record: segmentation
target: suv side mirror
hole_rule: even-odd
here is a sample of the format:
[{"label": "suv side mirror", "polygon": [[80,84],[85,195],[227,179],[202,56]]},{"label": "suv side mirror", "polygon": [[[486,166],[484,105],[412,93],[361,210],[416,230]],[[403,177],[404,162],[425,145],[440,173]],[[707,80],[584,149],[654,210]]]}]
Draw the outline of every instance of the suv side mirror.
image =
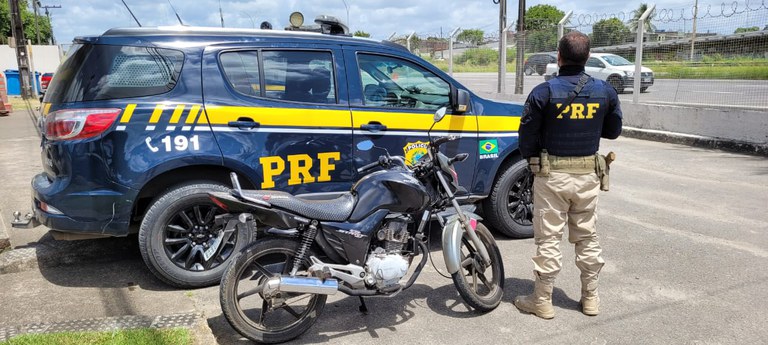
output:
[{"label": "suv side mirror", "polygon": [[465,90],[459,89],[452,87],[451,105],[455,113],[460,113],[458,114],[464,113],[469,110],[470,97],[469,93]]}]

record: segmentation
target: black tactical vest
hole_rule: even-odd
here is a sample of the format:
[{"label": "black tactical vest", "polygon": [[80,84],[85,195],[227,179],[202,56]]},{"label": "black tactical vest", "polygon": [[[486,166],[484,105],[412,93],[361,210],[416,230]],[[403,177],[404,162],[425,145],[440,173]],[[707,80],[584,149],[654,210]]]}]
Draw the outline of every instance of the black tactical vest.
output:
[{"label": "black tactical vest", "polygon": [[557,156],[586,156],[595,154],[598,150],[604,118],[609,112],[609,96],[608,91],[609,85],[602,81],[591,78],[589,80],[578,95],[569,106],[564,105],[568,102],[570,92],[574,89],[574,85],[559,77],[548,80],[550,99],[547,105],[543,110],[544,118],[542,137],[543,148],[547,150],[549,154]]}]

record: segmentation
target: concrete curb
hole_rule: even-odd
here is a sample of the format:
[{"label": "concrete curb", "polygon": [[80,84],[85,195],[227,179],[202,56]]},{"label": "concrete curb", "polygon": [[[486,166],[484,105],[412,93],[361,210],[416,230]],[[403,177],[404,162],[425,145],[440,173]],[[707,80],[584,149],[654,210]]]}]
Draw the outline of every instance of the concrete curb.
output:
[{"label": "concrete curb", "polygon": [[738,153],[764,156],[768,156],[768,145],[733,140],[671,132],[645,129],[624,126],[622,130],[622,136],[633,138],[670,143],[680,144],[709,149],[716,149]]},{"label": "concrete curb", "polygon": [[177,314],[154,316],[131,315],[116,317],[97,318],[34,324],[15,326],[0,327],[0,342],[6,341],[16,336],[26,334],[42,334],[66,332],[100,332],[146,328],[157,329],[182,328],[190,329],[198,343],[207,342],[211,339],[199,339],[206,334],[199,331],[202,323],[207,329],[207,324],[201,313],[184,313]]}]

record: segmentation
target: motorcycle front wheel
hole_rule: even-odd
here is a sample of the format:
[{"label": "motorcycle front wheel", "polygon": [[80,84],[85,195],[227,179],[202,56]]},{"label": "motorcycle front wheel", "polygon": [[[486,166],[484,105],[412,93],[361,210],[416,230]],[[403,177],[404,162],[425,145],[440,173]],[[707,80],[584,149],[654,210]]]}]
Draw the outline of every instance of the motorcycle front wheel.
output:
[{"label": "motorcycle front wheel", "polygon": [[[280,343],[296,338],[308,330],[315,322],[325,306],[327,296],[318,294],[305,294],[281,292],[271,297],[263,296],[264,284],[268,279],[268,275],[286,275],[290,273],[300,244],[294,240],[275,238],[265,238],[251,244],[235,257],[222,278],[220,289],[220,301],[223,313],[232,327],[247,338],[261,343]],[[302,262],[297,276],[306,276],[310,264],[308,259]],[[310,249],[304,257],[308,258],[313,254]]]},{"label": "motorcycle front wheel", "polygon": [[481,257],[474,244],[465,232],[462,238],[461,245],[461,263],[458,271],[452,274],[453,281],[459,293],[467,304],[476,310],[482,312],[487,312],[493,310],[499,305],[503,295],[504,271],[502,257],[495,241],[490,232],[482,223],[478,223],[475,232],[484,246],[490,257],[490,264],[486,265]]}]

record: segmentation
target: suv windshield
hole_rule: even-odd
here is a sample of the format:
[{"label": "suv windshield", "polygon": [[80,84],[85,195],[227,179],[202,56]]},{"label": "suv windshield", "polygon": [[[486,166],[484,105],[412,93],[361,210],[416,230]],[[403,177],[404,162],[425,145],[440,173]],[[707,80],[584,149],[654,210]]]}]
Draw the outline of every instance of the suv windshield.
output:
[{"label": "suv windshield", "polygon": [[633,64],[633,63],[622,57],[617,55],[606,55],[602,56],[602,58],[611,65],[616,66],[634,65]]},{"label": "suv windshield", "polygon": [[45,95],[44,102],[57,103],[104,100],[154,95],[170,91],[176,85],[183,63],[183,53],[175,50],[151,47],[116,46],[85,44],[77,44],[71,48],[66,59],[58,69]]}]

